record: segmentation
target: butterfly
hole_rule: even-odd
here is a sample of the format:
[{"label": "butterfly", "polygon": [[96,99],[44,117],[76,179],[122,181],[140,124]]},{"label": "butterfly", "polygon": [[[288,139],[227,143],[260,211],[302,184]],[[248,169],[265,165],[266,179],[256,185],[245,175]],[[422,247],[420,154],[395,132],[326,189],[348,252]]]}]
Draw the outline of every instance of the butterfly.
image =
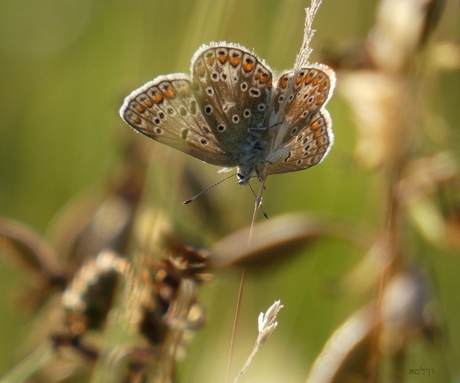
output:
[{"label": "butterfly", "polygon": [[299,69],[287,71],[276,76],[266,63],[253,53],[238,44],[221,42],[201,46],[193,56],[191,66],[191,76],[180,73],[160,76],[133,91],[125,100],[120,110],[121,118],[137,131],[159,142],[188,154],[210,164],[226,168],[237,168],[238,185],[246,185],[254,176],[260,180],[261,187],[255,203],[260,207],[265,180],[269,175],[304,170],[319,163],[327,154],[333,142],[332,123],[325,106],[332,95],[335,84],[335,73],[324,64],[310,64]]}]

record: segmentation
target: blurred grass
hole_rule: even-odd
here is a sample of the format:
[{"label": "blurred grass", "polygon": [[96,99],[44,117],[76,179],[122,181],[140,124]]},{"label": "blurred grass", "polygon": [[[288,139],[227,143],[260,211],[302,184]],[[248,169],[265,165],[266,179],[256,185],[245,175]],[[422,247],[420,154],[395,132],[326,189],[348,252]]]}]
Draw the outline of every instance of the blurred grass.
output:
[{"label": "blurred grass", "polygon": [[[281,70],[292,66],[302,40],[305,1],[245,0],[117,1],[12,1],[2,0],[0,6],[0,213],[46,233],[49,222],[64,204],[77,193],[103,181],[119,157],[122,131],[129,129],[117,115],[124,97],[132,90],[158,75],[179,71],[188,73],[191,56],[201,44],[222,40],[239,43],[254,51],[274,69]],[[275,381],[288,375],[291,381],[301,381],[332,331],[362,302],[362,298],[331,299],[323,290],[327,280],[345,274],[362,255],[342,244],[321,242],[300,257],[277,269],[248,276],[238,342],[252,344],[256,331],[256,315],[280,298],[285,306],[279,317],[280,324],[272,343],[255,358],[254,370]],[[336,138],[331,153],[323,163],[309,171],[270,177],[264,203],[267,213],[273,216],[290,211],[311,211],[347,217],[375,228],[379,227],[382,195],[378,175],[359,170],[353,162],[354,128],[343,101],[336,94],[328,105]],[[211,286],[204,288],[202,299],[209,312],[208,324],[199,332],[179,373],[179,381],[223,381],[239,276],[219,275]],[[325,0],[313,25],[316,30],[311,61],[316,61],[321,48],[337,48],[351,40],[365,38],[374,22],[376,1],[339,2]],[[14,350],[24,337],[25,325],[34,318],[23,310],[13,298],[19,274],[2,260],[0,268],[1,293],[0,340],[0,374],[8,370],[15,359]],[[420,249],[432,263],[437,282],[436,291],[447,323],[460,323],[460,313],[456,300],[460,259],[449,254],[432,255],[432,248]],[[458,145],[460,82],[459,73],[445,73],[433,99],[452,128]],[[240,225],[250,223],[253,199],[248,190],[237,187],[232,179],[211,192],[231,202],[228,219]],[[435,35],[437,39],[456,40],[460,31],[458,4],[450,1]],[[449,349],[459,357],[460,331],[458,326],[449,326]],[[169,202],[178,219],[194,220],[178,198]],[[151,170],[152,191],[167,184],[167,172]],[[212,167],[192,161],[213,182],[221,178]],[[167,152],[170,160],[184,161],[184,156],[169,149],[159,149]],[[239,350],[234,365],[239,367],[250,350]],[[431,351],[423,345],[420,354],[425,361]],[[251,371],[251,377],[263,377]]]}]

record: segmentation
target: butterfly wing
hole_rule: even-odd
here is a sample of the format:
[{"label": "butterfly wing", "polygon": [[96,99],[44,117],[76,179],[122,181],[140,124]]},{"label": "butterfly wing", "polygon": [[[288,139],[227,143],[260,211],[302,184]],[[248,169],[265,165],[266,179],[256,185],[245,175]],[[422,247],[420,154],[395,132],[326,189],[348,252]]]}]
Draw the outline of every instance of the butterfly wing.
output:
[{"label": "butterfly wing", "polygon": [[267,157],[266,173],[271,174],[289,172],[306,169],[320,162],[327,153],[333,141],[332,124],[329,114],[324,107],[332,95],[335,84],[335,74],[330,68],[321,64],[315,64],[308,68],[303,68],[297,72],[292,71],[282,74],[278,80],[272,103],[273,107],[270,117],[270,126],[273,126],[273,136],[270,151]]},{"label": "butterfly wing", "polygon": [[263,127],[272,86],[272,73],[262,60],[244,48],[235,44],[215,43],[210,45],[204,45],[197,51],[192,59],[192,77],[193,87],[197,98],[203,109],[206,120],[221,147],[226,151],[233,154],[235,161],[241,161],[242,153],[252,129],[257,130]]},{"label": "butterfly wing", "polygon": [[159,142],[181,151],[213,165],[232,167],[237,165],[227,151],[222,147],[216,138],[201,111],[199,103],[192,89],[192,85],[188,76],[184,74],[171,74],[173,75],[160,76],[144,85],[127,96],[120,110],[120,115],[133,129]]},{"label": "butterfly wing", "polygon": [[284,155],[275,162],[266,164],[266,175],[291,172],[306,169],[319,163],[327,154],[333,142],[333,136],[331,128],[332,124],[329,113],[325,109],[321,109],[314,116],[307,126],[303,128],[301,132],[297,136],[293,137],[286,143]]},{"label": "butterfly wing", "polygon": [[311,67],[302,69],[297,72],[290,71],[281,75],[277,82],[276,89],[274,93],[273,108],[270,118],[270,126],[275,126],[278,122],[283,122],[284,129],[279,129],[276,145],[281,145],[289,141],[306,127],[320,109],[324,107],[332,95],[335,84],[335,74],[331,69],[324,65],[320,64],[315,64]]}]

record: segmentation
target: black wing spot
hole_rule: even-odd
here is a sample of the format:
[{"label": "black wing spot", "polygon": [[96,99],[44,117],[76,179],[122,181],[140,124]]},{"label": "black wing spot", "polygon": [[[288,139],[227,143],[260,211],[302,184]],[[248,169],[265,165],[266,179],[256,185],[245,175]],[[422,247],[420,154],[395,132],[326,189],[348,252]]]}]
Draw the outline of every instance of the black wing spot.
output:
[{"label": "black wing spot", "polygon": [[290,152],[289,150],[288,155],[284,160],[283,162],[287,162],[288,160],[291,156],[291,150]]},{"label": "black wing spot", "polygon": [[261,93],[260,90],[253,88],[251,88],[249,92],[252,97],[260,97]]}]

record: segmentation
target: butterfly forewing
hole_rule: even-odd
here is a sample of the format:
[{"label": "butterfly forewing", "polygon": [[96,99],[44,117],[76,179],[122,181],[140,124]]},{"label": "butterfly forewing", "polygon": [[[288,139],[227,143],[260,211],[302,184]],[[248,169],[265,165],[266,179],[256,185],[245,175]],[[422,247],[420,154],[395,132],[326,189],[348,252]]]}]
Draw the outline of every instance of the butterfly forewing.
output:
[{"label": "butterfly forewing", "polygon": [[203,107],[205,117],[214,134],[222,147],[227,151],[232,153],[237,163],[241,158],[241,153],[250,134],[252,129],[260,129],[263,125],[272,85],[272,75],[270,70],[253,54],[239,46],[228,44],[224,46],[220,45],[202,46],[197,52],[192,60],[192,68],[193,84],[196,95]]},{"label": "butterfly forewing", "polygon": [[159,77],[131,93],[126,99],[120,111],[121,117],[134,129],[149,137],[208,163],[220,166],[236,166],[228,154],[220,145],[204,117],[199,104],[193,92],[190,80],[185,74],[174,74]]},{"label": "butterfly forewing", "polygon": [[283,158],[275,163],[269,164],[266,169],[267,175],[272,174],[291,172],[306,169],[319,163],[324,158],[333,142],[333,136],[331,128],[332,124],[329,113],[324,108],[316,113],[308,125],[297,136],[293,137],[286,145],[288,152]]}]

